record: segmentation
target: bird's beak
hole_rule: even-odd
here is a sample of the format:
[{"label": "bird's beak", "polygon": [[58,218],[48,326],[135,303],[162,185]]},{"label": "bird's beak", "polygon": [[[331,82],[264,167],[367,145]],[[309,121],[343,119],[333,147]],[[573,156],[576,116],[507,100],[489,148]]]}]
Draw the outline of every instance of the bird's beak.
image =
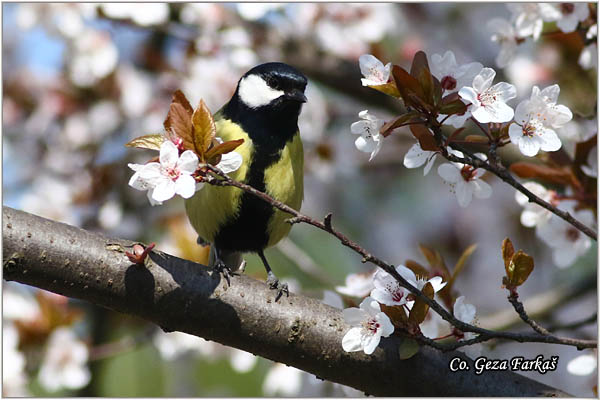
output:
[{"label": "bird's beak", "polygon": [[302,91],[295,89],[293,89],[285,94],[285,97],[290,100],[296,101],[302,103],[306,103],[307,99],[305,95]]}]

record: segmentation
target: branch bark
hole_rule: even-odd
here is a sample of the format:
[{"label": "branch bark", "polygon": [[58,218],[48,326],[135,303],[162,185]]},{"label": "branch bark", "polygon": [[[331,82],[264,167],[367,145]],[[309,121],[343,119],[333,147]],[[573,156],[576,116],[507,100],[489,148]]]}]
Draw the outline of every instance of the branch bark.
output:
[{"label": "branch bark", "polygon": [[[107,237],[9,208],[3,206],[3,274],[5,280],[13,280],[93,303],[116,311],[135,315],[155,323],[169,331],[176,330],[192,334],[293,366],[329,380],[350,386],[372,395],[385,396],[568,396],[563,392],[509,371],[496,371],[475,375],[472,363],[462,352],[443,353],[425,346],[409,360],[399,360],[398,346],[403,339],[397,337],[385,338],[373,355],[344,352],[341,347],[342,337],[349,328],[344,322],[340,311],[311,298],[293,294],[274,303],[274,292],[263,283],[243,275],[233,276],[230,288],[218,274],[211,274],[206,267],[159,252],[150,253],[151,262],[144,266],[132,264],[120,249],[132,246],[132,242]],[[455,356],[468,361],[471,367],[469,371],[451,372],[448,364]]]}]

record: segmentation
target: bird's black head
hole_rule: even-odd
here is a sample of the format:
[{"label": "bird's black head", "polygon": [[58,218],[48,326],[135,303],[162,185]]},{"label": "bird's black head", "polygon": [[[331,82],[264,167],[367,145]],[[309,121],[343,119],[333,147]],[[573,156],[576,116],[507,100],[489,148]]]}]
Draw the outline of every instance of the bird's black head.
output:
[{"label": "bird's black head", "polygon": [[249,108],[263,111],[270,110],[278,112],[283,111],[292,112],[296,111],[299,115],[302,103],[307,101],[304,91],[306,87],[307,81],[306,77],[296,69],[286,64],[277,62],[271,62],[256,66],[246,73],[239,81],[235,96],[238,96],[239,101]]}]

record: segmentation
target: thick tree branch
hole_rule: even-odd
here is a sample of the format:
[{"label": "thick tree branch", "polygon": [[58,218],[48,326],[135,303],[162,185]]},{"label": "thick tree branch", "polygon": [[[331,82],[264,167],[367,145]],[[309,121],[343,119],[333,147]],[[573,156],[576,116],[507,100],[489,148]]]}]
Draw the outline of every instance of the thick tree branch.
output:
[{"label": "thick tree branch", "polygon": [[200,336],[305,370],[322,378],[348,385],[373,395],[392,396],[566,396],[563,392],[508,371],[496,371],[475,375],[472,365],[469,371],[451,373],[448,364],[455,357],[468,358],[459,352],[443,353],[424,346],[409,360],[399,360],[398,346],[402,339],[397,337],[383,339],[378,349],[370,356],[360,353],[345,353],[341,347],[341,339],[349,327],[344,322],[340,311],[313,299],[293,294],[274,303],[274,292],[263,283],[243,275],[233,276],[230,288],[224,283],[219,274],[212,274],[203,266],[165,254],[155,252],[150,255],[152,261],[147,266],[133,265],[122,251],[134,243],[106,237],[9,208],[3,206],[3,278],[35,286],[149,320],[168,330],[176,330]]}]

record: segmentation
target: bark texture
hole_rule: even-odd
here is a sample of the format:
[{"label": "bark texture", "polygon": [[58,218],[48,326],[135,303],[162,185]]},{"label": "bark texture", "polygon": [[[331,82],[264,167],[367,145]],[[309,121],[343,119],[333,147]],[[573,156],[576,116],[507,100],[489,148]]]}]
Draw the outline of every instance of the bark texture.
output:
[{"label": "bark texture", "polygon": [[[375,396],[528,396],[567,396],[563,392],[509,371],[488,372],[475,376],[472,362],[461,352],[443,353],[428,347],[422,347],[416,355],[407,360],[400,360],[398,348],[402,338],[384,338],[373,355],[344,352],[341,346],[342,337],[349,328],[344,322],[340,310],[328,306],[315,299],[293,294],[274,303],[274,293],[264,283],[243,275],[231,277],[231,287],[217,274],[213,274],[204,266],[162,253],[150,253],[151,262],[144,266],[131,264],[120,245],[129,251],[133,242],[110,238],[3,206],[3,276],[5,280],[12,280],[90,302],[120,312],[135,315],[153,322],[169,331],[181,331],[230,346],[307,371],[321,378],[344,384]],[[468,361],[470,371],[450,372],[449,363],[455,356]]]}]

